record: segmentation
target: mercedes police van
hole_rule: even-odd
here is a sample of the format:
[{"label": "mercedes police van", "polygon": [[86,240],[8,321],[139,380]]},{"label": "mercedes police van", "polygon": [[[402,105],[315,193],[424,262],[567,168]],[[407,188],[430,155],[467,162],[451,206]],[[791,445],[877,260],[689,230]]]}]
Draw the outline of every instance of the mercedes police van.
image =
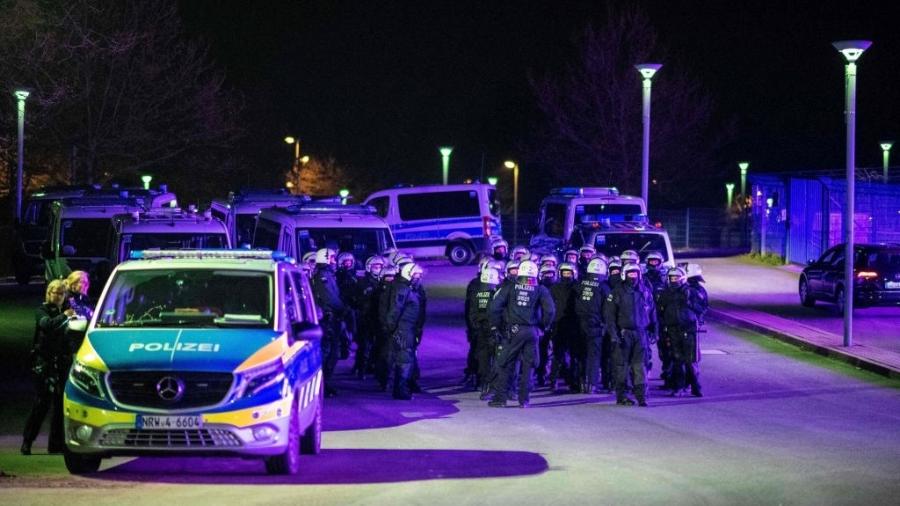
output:
[{"label": "mercedes police van", "polygon": [[236,192],[231,192],[226,199],[214,199],[209,206],[214,217],[225,223],[233,242],[235,246],[251,244],[257,216],[260,210],[267,208],[280,207],[287,207],[304,204],[310,202],[310,197],[306,195],[294,195],[285,189],[264,190],[259,189],[255,190],[243,190]]},{"label": "mercedes police van", "polygon": [[559,252],[585,241],[586,237],[582,237],[584,225],[606,219],[617,222],[643,221],[646,215],[646,206],[642,198],[620,194],[615,187],[568,187],[552,189],[549,195],[541,201],[537,228],[530,241],[531,249],[538,252]]},{"label": "mercedes police van", "polygon": [[86,336],[74,359],[64,391],[65,465],[72,474],[96,472],[103,458],[114,456],[163,455],[225,455],[264,459],[269,474],[293,474],[298,472],[300,455],[320,453],[323,393],[321,331],[308,279],[292,260],[277,252],[237,250],[132,251],[132,259],[117,266],[104,289],[91,322],[73,330],[86,330]]},{"label": "mercedes police van", "polygon": [[272,208],[262,210],[259,214],[253,239],[253,247],[279,250],[299,259],[306,253],[327,247],[340,252],[351,252],[357,261],[357,269],[362,267],[366,259],[396,246],[390,228],[384,220],[379,217],[371,206],[359,205],[343,205],[324,202],[313,202],[305,205],[286,208]]},{"label": "mercedes police van", "polygon": [[112,220],[112,237],[110,244],[109,258],[114,266],[130,258],[131,251],[136,251],[160,249],[168,250],[181,249],[228,249],[232,247],[230,236],[223,222],[213,217],[209,210],[200,215],[192,205],[186,210],[175,208],[163,208],[117,215]]},{"label": "mercedes police van", "polygon": [[455,265],[463,265],[472,262],[478,253],[488,251],[491,235],[502,235],[499,204],[496,187],[489,184],[476,183],[470,184],[415,186],[396,188],[379,191],[369,196],[363,204],[374,206],[379,216],[387,221],[397,241],[397,247],[417,257],[435,257],[446,256]]},{"label": "mercedes police van", "polygon": [[64,278],[74,270],[86,271],[90,274],[92,295],[96,296],[97,292],[103,285],[112,267],[108,257],[110,245],[112,218],[118,214],[138,212],[176,203],[174,194],[166,192],[133,194],[128,190],[115,189],[59,200],[51,204],[50,235],[42,245],[41,252],[44,262],[45,280]]}]

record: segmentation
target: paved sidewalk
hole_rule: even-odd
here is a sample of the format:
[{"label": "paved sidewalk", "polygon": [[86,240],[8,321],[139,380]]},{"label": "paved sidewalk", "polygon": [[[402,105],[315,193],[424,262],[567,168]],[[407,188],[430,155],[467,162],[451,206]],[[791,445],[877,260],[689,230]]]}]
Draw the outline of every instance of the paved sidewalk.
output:
[{"label": "paved sidewalk", "polygon": [[821,303],[815,308],[805,308],[800,305],[797,293],[797,282],[801,268],[797,266],[771,267],[752,263],[739,257],[701,259],[695,261],[702,265],[711,301],[712,317],[724,323],[745,328],[777,338],[824,355],[844,360],[858,367],[892,377],[900,377],[900,309],[894,307],[861,309],[854,312],[854,346],[843,348],[842,319],[832,305]]}]

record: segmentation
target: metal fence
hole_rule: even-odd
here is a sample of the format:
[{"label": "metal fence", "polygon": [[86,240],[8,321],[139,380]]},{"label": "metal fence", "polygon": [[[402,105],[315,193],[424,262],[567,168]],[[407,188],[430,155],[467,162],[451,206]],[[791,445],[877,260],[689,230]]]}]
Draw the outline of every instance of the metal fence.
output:
[{"label": "metal fence", "polygon": [[[843,241],[843,214],[846,197],[846,181],[829,177],[759,174],[749,176],[753,196],[752,217],[752,251],[782,256],[788,262],[803,264],[819,256],[828,248]],[[856,184],[856,196],[853,223],[856,243],[878,243],[887,242],[900,243],[900,185],[860,180]]]},{"label": "metal fence", "polygon": [[750,242],[749,216],[737,207],[727,210],[720,208],[689,208],[681,210],[651,210],[651,222],[662,226],[668,233],[673,249],[681,253],[702,252],[728,252],[749,250]]}]

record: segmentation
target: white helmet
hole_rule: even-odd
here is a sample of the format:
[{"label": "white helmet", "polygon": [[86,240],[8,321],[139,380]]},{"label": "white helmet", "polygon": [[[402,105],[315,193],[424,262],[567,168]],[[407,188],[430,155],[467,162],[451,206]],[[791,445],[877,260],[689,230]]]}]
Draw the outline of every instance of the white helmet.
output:
[{"label": "white helmet", "polygon": [[634,250],[626,250],[622,252],[620,257],[623,264],[629,264],[633,263],[636,264],[640,263],[640,257],[638,253]]},{"label": "white helmet", "polygon": [[[374,255],[367,259],[365,263],[365,268],[366,272],[370,273],[376,276],[380,275],[383,269],[386,262],[384,258],[378,255]],[[379,266],[376,271],[375,265]]]},{"label": "white helmet", "polygon": [[558,260],[556,256],[552,254],[544,254],[540,259],[540,263],[543,267],[543,265],[551,264],[555,267],[558,266]]},{"label": "white helmet", "polygon": [[689,263],[687,266],[687,270],[686,275],[688,279],[697,278],[698,281],[705,282],[703,275],[702,269],[700,265],[695,263]]},{"label": "white helmet", "polygon": [[386,263],[382,271],[381,279],[384,280],[387,278],[393,278],[397,275],[398,271],[397,267],[390,263]]},{"label": "white helmet", "polygon": [[521,277],[525,277],[534,279],[537,278],[539,271],[537,264],[529,260],[525,260],[519,264],[518,273],[517,275]]},{"label": "white helmet", "polygon": [[401,269],[400,273],[402,277],[408,281],[412,281],[416,276],[420,277],[424,274],[424,270],[417,264],[411,262],[405,264]]},{"label": "white helmet", "polygon": [[686,274],[684,270],[678,267],[668,269],[667,276],[669,284],[674,284],[679,285],[683,284],[686,280]]},{"label": "white helmet", "polygon": [[555,266],[551,265],[542,265],[539,272],[542,279],[546,279],[546,275],[551,274],[554,282],[558,276],[558,272]]},{"label": "white helmet", "polygon": [[309,251],[302,256],[302,263],[305,264],[315,263],[317,253],[314,251]]},{"label": "white helmet", "polygon": [[531,254],[527,247],[522,245],[518,245],[512,250],[511,257],[518,260],[522,260],[529,259]]},{"label": "white helmet", "polygon": [[334,250],[327,248],[322,248],[317,251],[315,258],[316,264],[329,264],[336,260],[336,253]]},{"label": "white helmet", "polygon": [[343,266],[348,260],[351,264],[351,268],[355,263],[355,258],[353,254],[349,252],[341,252],[338,256],[338,264]]},{"label": "white helmet", "polygon": [[608,274],[608,270],[607,265],[604,261],[598,258],[593,258],[588,264],[586,270],[588,274],[600,275],[604,276]]},{"label": "white helmet", "polygon": [[398,267],[402,269],[403,266],[414,262],[413,257],[407,253],[399,252],[393,257],[393,263]]},{"label": "white helmet", "polygon": [[494,285],[500,284],[500,277],[499,273],[496,269],[489,267],[486,268],[481,271],[480,281],[483,283]]},{"label": "white helmet", "polygon": [[577,279],[578,275],[578,271],[577,267],[573,264],[569,262],[564,262],[559,265],[559,278],[561,279],[566,277],[562,274],[565,272],[571,272],[571,279]]},{"label": "white helmet", "polygon": [[635,264],[631,263],[626,265],[622,269],[621,275],[623,280],[627,279],[628,273],[632,272],[636,272],[639,280],[642,274],[640,265]]}]

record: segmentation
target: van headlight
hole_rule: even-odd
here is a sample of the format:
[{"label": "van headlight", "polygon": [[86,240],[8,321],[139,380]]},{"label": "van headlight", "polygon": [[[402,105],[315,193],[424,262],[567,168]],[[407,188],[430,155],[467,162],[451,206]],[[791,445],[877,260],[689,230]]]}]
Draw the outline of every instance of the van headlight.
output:
[{"label": "van headlight", "polygon": [[80,362],[76,361],[73,366],[70,373],[70,380],[74,385],[86,393],[93,396],[101,398],[105,398],[101,385],[103,374],[101,371],[94,369],[85,365]]},{"label": "van headlight", "polygon": [[282,360],[278,359],[242,373],[242,380],[237,397],[250,397],[267,388],[283,381],[285,377],[285,372]]}]

